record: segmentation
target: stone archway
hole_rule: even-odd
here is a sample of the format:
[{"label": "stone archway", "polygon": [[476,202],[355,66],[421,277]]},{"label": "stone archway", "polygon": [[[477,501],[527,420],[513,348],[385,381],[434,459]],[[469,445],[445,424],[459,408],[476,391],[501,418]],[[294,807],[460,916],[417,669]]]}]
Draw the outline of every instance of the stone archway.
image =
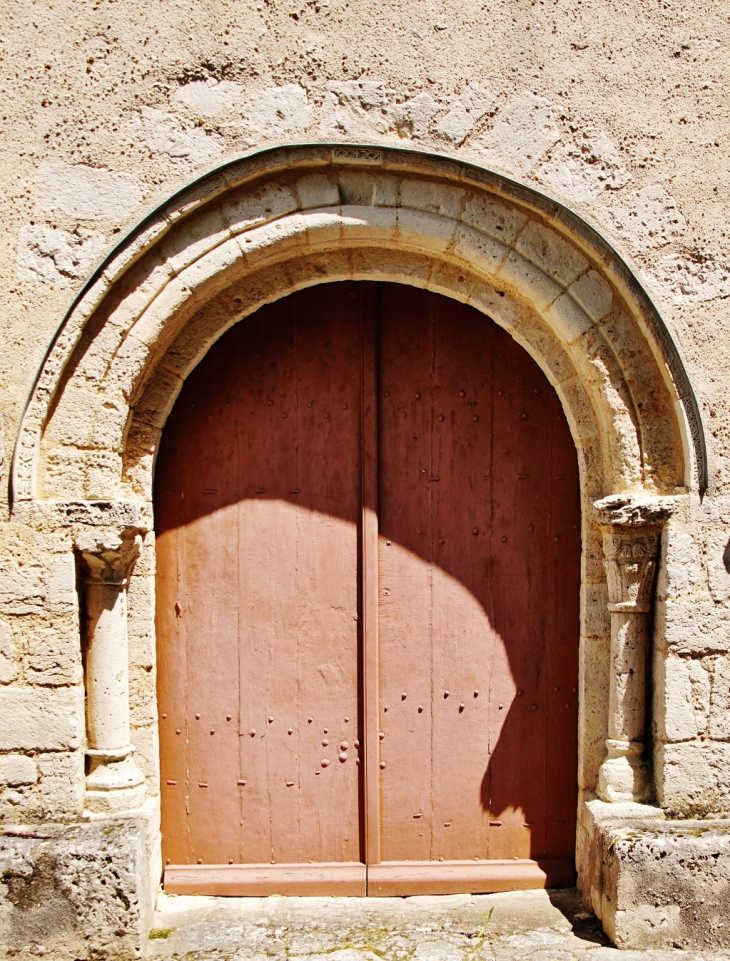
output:
[{"label": "stone archway", "polygon": [[[409,151],[350,146],[314,146],[275,149],[234,162],[204,178],[156,212],[99,268],[65,319],[43,365],[25,411],[13,463],[13,511],[41,529],[66,527],[88,572],[89,643],[94,663],[126,662],[126,590],[153,570],[152,476],[159,434],[185,377],[222,333],[261,305],[322,280],[388,280],[427,288],[475,306],[505,328],[540,364],[561,398],[578,451],[583,501],[582,645],[579,784],[583,792],[598,790],[606,799],[644,799],[651,791],[643,756],[643,674],[651,589],[661,526],[671,510],[666,498],[706,487],[706,461],[697,406],[676,350],[654,308],[618,255],[581,219],[531,190],[474,167]],[[111,689],[87,673],[90,772],[86,802],[104,812],[139,805],[142,775],[131,759],[130,737],[137,745],[149,793],[155,795],[157,772],[154,697],[144,676],[153,676],[153,653],[133,683],[131,726],[125,673]],[[140,591],[131,630],[154,650],[150,598]],[[95,729],[93,718],[112,715],[118,724]],[[142,535],[146,535],[134,577],[129,577]],[[608,587],[603,565],[602,529],[607,543]],[[610,687],[610,718],[603,706]],[[108,616],[93,616],[100,605]]]}]

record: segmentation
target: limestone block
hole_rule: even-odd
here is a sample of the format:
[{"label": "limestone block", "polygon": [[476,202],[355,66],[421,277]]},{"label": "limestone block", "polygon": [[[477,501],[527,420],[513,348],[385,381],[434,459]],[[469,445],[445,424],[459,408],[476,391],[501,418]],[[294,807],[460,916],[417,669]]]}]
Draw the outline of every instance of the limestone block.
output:
[{"label": "limestone block", "polygon": [[[263,261],[279,258],[286,252],[304,249],[308,242],[308,229],[311,222],[312,214],[310,211],[307,215],[291,214],[236,236],[232,242],[236,242],[243,254],[254,262],[258,258]],[[195,266],[188,270],[195,270]]]},{"label": "limestone block", "polygon": [[698,545],[692,535],[686,531],[674,529],[669,525],[662,534],[662,556],[657,578],[657,596],[673,599],[688,593],[702,583],[702,571],[698,560],[700,554]]},{"label": "limestone block", "polygon": [[730,610],[726,605],[720,606],[709,600],[699,598],[693,601],[664,599],[657,599],[655,618],[655,635],[657,646],[671,650],[673,653],[700,656],[715,653],[727,653],[730,649]]},{"label": "limestone block", "polygon": [[340,201],[338,186],[325,174],[309,174],[298,179],[295,186],[302,209],[332,207],[339,205]]},{"label": "limestone block", "polygon": [[606,583],[583,583],[581,587],[582,632],[585,636],[605,639],[610,638],[611,628],[610,614],[608,610],[608,595]]},{"label": "limestone block", "polygon": [[730,530],[713,530],[707,537],[707,561],[710,593],[716,602],[724,602],[730,600]]},{"label": "limestone block", "polygon": [[540,168],[539,175],[570,202],[577,200],[588,203],[607,189],[618,190],[629,182],[631,177],[617,148],[605,134],[593,135],[586,131],[577,143],[569,143],[559,147],[547,163]]},{"label": "limestone block", "polygon": [[81,814],[85,788],[85,757],[81,750],[70,753],[59,753],[41,754],[36,757],[40,779],[40,803],[42,810],[47,817],[57,818],[64,814]]},{"label": "limestone block", "polygon": [[130,581],[127,597],[127,621],[130,663],[148,671],[153,669],[155,653],[154,647],[155,585],[154,576],[144,576],[137,561],[134,574]]},{"label": "limestone block", "polygon": [[538,267],[532,264],[521,255],[513,252],[505,260],[499,270],[498,277],[539,311],[543,309],[558,298],[563,292],[563,288]]},{"label": "limestone block", "polygon": [[[336,248],[341,236],[342,224],[340,210],[308,210],[301,216],[306,226],[302,242],[302,252],[308,245],[308,249],[316,248]],[[244,235],[244,241],[250,236]],[[333,255],[337,252],[333,249]]]},{"label": "limestone block", "polygon": [[339,187],[340,203],[344,205],[366,205],[394,207],[398,205],[399,183],[395,177],[380,174],[376,175],[367,171],[359,170],[343,170],[338,172],[337,179]]},{"label": "limestone block", "polygon": [[[141,374],[144,370],[150,356],[151,350],[150,346],[137,338],[133,331],[127,335],[116,354],[110,369],[107,381],[109,391],[122,396],[126,401],[130,401],[134,394],[137,383]],[[143,320],[141,331],[143,335],[152,333],[150,329],[159,320],[158,316],[151,315],[147,320]],[[179,294],[179,302],[180,306],[184,305],[187,298],[179,288],[175,288],[175,292]]]},{"label": "limestone block", "polygon": [[83,691],[79,688],[63,688],[51,691],[32,689],[5,688],[0,691],[0,751],[60,751],[77,749],[81,744],[84,732]]},{"label": "limestone block", "polygon": [[660,653],[655,659],[655,702],[654,721],[656,735],[663,740],[671,742],[689,741],[699,737],[700,727],[695,713],[691,679],[687,660],[672,656],[665,657]]},{"label": "limestone block", "polygon": [[249,129],[258,136],[274,139],[288,133],[305,130],[314,120],[314,110],[308,99],[307,92],[300,84],[288,84],[281,86],[267,88],[249,102],[242,113]]},{"label": "limestone block", "polygon": [[608,283],[594,270],[590,270],[578,278],[569,288],[569,293],[593,320],[597,322],[610,312],[613,302],[613,291]]},{"label": "limestone block", "polygon": [[42,829],[18,831],[0,838],[0,868],[3,878],[0,894],[0,943],[10,953],[24,953],[31,949],[34,955],[83,961],[102,958],[129,961],[139,957],[151,922],[148,905],[144,824],[133,820],[73,825],[69,829],[47,823]]},{"label": "limestone block", "polygon": [[[390,250],[367,247],[353,249],[349,254],[348,270],[346,276],[352,276],[361,279],[384,280],[393,280],[394,256]],[[420,287],[426,287],[433,272],[433,258],[419,253],[399,251],[395,264],[398,281]],[[339,266],[335,263],[335,270]]]},{"label": "limestone block", "polygon": [[210,117],[223,113],[231,109],[240,98],[244,90],[242,84],[225,80],[218,81],[215,77],[211,77],[206,80],[194,81],[182,85],[172,92],[171,100],[176,103],[183,104],[196,115]]},{"label": "limestone block", "polygon": [[[135,322],[131,329],[133,335],[137,343],[144,344],[150,352],[155,351],[162,337],[162,333],[172,317],[183,312],[191,299],[196,273],[206,276],[205,266],[201,271],[201,265],[211,258],[215,261],[219,251],[225,248],[225,244],[194,263],[168,282]],[[124,356],[128,338],[121,346],[117,356],[120,358]],[[236,249],[235,241],[231,240],[229,249]],[[113,388],[119,389],[116,383]]]},{"label": "limestone block", "polygon": [[467,196],[461,216],[461,220],[496,238],[505,244],[510,245],[527,222],[525,216],[517,210],[492,198],[475,193]]},{"label": "limestone block", "polygon": [[[540,358],[540,365],[553,385],[562,383],[575,375],[575,368],[569,356],[555,334],[539,315],[533,309],[527,309],[522,305],[521,316],[513,334],[534,358]],[[506,292],[503,299],[508,299]],[[512,298],[516,303],[518,298]]]},{"label": "limestone block", "polygon": [[561,382],[558,386],[558,392],[568,418],[574,440],[578,443],[599,436],[600,432],[598,422],[589,397],[583,384],[577,377],[573,376]]},{"label": "limestone block", "polygon": [[[129,274],[121,281],[119,291],[115,290],[114,300],[110,302],[107,324],[112,324],[119,328],[122,340],[135,321],[161,292],[174,276],[171,266],[159,256],[159,252],[154,251],[147,254],[131,268]],[[108,364],[109,354],[104,357]]]},{"label": "limestone block", "polygon": [[145,776],[145,787],[148,795],[156,797],[159,793],[159,741],[157,725],[155,716],[155,723],[144,727],[131,727],[131,740],[135,750],[134,756],[136,765]]},{"label": "limestone block", "polygon": [[22,563],[13,558],[0,558],[0,611],[10,614],[26,614],[36,612],[41,608],[46,596],[46,588],[43,569],[41,565],[36,563]]},{"label": "limestone block", "polygon": [[375,133],[386,134],[394,125],[394,119],[390,109],[395,103],[395,92],[381,81],[362,79],[327,82],[319,131],[322,137],[347,138],[363,138],[366,142]]},{"label": "limestone block", "polygon": [[64,287],[87,276],[107,245],[105,235],[80,227],[71,232],[43,224],[33,224],[22,227],[18,234],[16,261],[16,272],[18,279],[24,282],[49,284]]},{"label": "limestone block", "polygon": [[519,175],[525,173],[534,167],[542,157],[560,138],[560,131],[555,122],[556,112],[549,101],[530,92],[524,92],[508,102],[498,115],[488,131],[471,142],[487,164],[496,166]]},{"label": "limestone block", "polygon": [[203,128],[197,126],[174,115],[165,113],[154,108],[145,106],[141,111],[141,117],[133,123],[137,139],[143,143],[153,156],[161,154],[167,156],[174,164],[193,166],[208,162],[223,151],[223,140],[218,134],[206,132]]},{"label": "limestone block", "polygon": [[448,112],[438,123],[435,128],[437,134],[455,145],[461,144],[472,131],[477,123],[486,115],[496,99],[494,94],[475,83],[470,83],[464,90]]},{"label": "limestone block", "polygon": [[490,284],[478,281],[470,291],[467,302],[513,334],[521,326],[529,312],[522,301],[503,290],[498,291]]},{"label": "limestone block", "polygon": [[663,259],[651,269],[650,274],[660,293],[668,300],[676,305],[689,306],[706,303],[730,296],[730,270],[726,265],[703,253],[697,261],[684,256],[680,257],[673,256]]},{"label": "limestone block", "polygon": [[706,950],[730,946],[730,931],[726,922],[727,893],[730,888],[730,821],[603,821],[596,831],[601,860],[600,879],[601,886],[600,909],[605,930],[618,947],[641,949],[680,947]]},{"label": "limestone block", "polygon": [[465,265],[489,278],[496,278],[498,272],[509,253],[509,248],[489,235],[467,225],[458,223],[454,232],[454,240],[453,253],[462,260]]},{"label": "limestone block", "polygon": [[30,684],[48,686],[61,686],[81,683],[82,677],[80,634],[77,618],[72,616],[64,619],[57,618],[50,622],[39,624],[28,631],[25,640],[26,652],[23,658],[25,681]]},{"label": "limestone block", "polygon": [[458,218],[464,203],[465,193],[463,189],[443,185],[428,181],[408,178],[401,183],[401,204],[406,207],[411,207],[424,210],[451,218]]},{"label": "limestone block", "polygon": [[376,244],[390,241],[392,243],[396,235],[399,223],[399,212],[392,208],[382,207],[368,207],[342,206],[340,215],[341,237],[344,242],[353,241],[362,241]]},{"label": "limestone block", "polygon": [[399,135],[419,139],[427,135],[433,118],[442,108],[429,94],[423,92],[396,105],[392,109],[393,124]]},{"label": "limestone block", "polygon": [[185,267],[227,239],[231,233],[230,225],[218,209],[204,210],[194,214],[186,219],[184,229],[173,231],[164,239],[160,247],[160,253],[173,273],[177,274]]},{"label": "limestone block", "polygon": [[692,702],[698,727],[698,733],[702,736],[706,734],[708,730],[709,721],[712,673],[714,669],[713,659],[709,658],[704,661],[692,659],[686,662],[688,669],[690,681]]},{"label": "limestone block", "polygon": [[40,212],[50,216],[66,216],[75,220],[119,222],[124,220],[137,209],[146,192],[143,185],[128,175],[100,168],[54,162],[40,164],[37,176],[37,205]]},{"label": "limestone block", "polygon": [[[434,267],[428,286],[429,290],[440,293],[458,300],[463,303],[470,303],[470,295],[475,288],[484,288],[471,272],[467,271],[461,263],[452,263],[441,259]],[[493,301],[498,299],[494,291],[490,291]],[[492,319],[497,319],[491,313]]]},{"label": "limestone block", "polygon": [[254,189],[247,187],[226,196],[222,204],[222,212],[235,234],[297,210],[298,200],[291,188],[282,184],[265,184],[264,186]]},{"label": "limestone block", "polygon": [[136,727],[144,727],[156,722],[157,718],[156,685],[156,678],[151,666],[140,665],[132,663],[129,670],[129,713],[130,723]]},{"label": "limestone block", "polygon": [[28,785],[36,784],[38,778],[38,770],[33,759],[24,755],[16,754],[0,755],[0,783],[11,786]]},{"label": "limestone block", "polygon": [[438,252],[444,252],[451,246],[457,226],[457,221],[448,220],[424,211],[406,208],[398,208],[398,226],[401,242],[411,245],[417,249]]},{"label": "limestone block", "polygon": [[599,768],[606,755],[606,747],[605,743],[608,731],[608,707],[605,681],[610,667],[610,643],[608,638],[600,637],[581,637],[582,655],[579,682],[579,699],[581,707],[579,741],[580,746],[579,767],[579,783],[582,789],[593,789],[598,781]]},{"label": "limestone block", "polygon": [[[707,699],[710,707],[709,714],[709,734],[711,739],[730,741],[730,657],[724,656],[715,659],[711,685],[711,697]],[[730,772],[727,779],[730,780]]]},{"label": "limestone block", "polygon": [[47,578],[47,600],[49,608],[59,610],[77,609],[78,603],[78,598],[76,590],[76,576],[74,553],[70,552],[56,557],[52,560]]},{"label": "limestone block", "polygon": [[532,263],[566,287],[573,283],[589,266],[587,259],[574,246],[563,239],[557,232],[535,221],[528,223],[516,239],[515,249],[521,252]]},{"label": "limestone block", "polygon": [[578,303],[568,293],[564,293],[555,300],[545,311],[545,317],[551,327],[566,345],[571,343],[593,328],[593,322]]},{"label": "limestone block", "polygon": [[0,619],[0,684],[8,684],[14,680],[18,674],[18,664],[16,647],[13,638],[12,630],[9,622]]},{"label": "limestone block", "polygon": [[651,184],[627,198],[628,203],[614,208],[611,212],[615,230],[641,250],[668,245],[673,240],[683,235],[686,227],[685,219],[677,207],[674,199],[660,184]]},{"label": "limestone block", "polygon": [[687,817],[703,817],[709,814],[730,814],[730,744],[705,741],[692,741],[676,744],[655,743],[655,778],[658,798],[663,808],[671,815]]},{"label": "limestone block", "polygon": [[60,397],[43,442],[49,446],[67,446],[88,447],[92,445],[93,431],[93,412],[98,400],[97,395],[71,384]]},{"label": "limestone block", "polygon": [[[226,271],[241,259],[241,246],[238,238],[231,237],[203,255],[193,263],[186,267],[180,276],[189,290],[195,292],[199,288],[208,285],[218,289],[227,283],[225,276]],[[286,218],[286,228],[280,222],[273,226],[275,230],[288,230],[292,229],[290,225],[295,218]],[[167,317],[172,316],[168,311]]]}]

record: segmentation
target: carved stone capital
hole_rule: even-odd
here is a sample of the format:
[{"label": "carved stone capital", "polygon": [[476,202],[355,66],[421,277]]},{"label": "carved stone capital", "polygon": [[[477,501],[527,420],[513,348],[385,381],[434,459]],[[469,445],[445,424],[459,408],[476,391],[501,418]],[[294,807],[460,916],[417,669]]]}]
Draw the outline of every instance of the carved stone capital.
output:
[{"label": "carved stone capital", "polygon": [[604,562],[606,570],[609,600],[608,608],[610,612],[633,613],[647,613],[651,608],[651,598],[659,546],[659,530],[648,528],[603,527]]},{"label": "carved stone capital", "polygon": [[103,531],[86,531],[77,538],[76,545],[84,564],[87,583],[124,587],[128,582],[132,569],[140,551],[142,540],[141,534],[137,528],[125,528],[121,530]]},{"label": "carved stone capital", "polygon": [[618,613],[647,613],[651,608],[651,597],[659,548],[659,538],[662,526],[674,510],[674,502],[668,498],[654,498],[631,495],[613,495],[594,503],[603,535],[604,560],[607,576],[610,611]]}]

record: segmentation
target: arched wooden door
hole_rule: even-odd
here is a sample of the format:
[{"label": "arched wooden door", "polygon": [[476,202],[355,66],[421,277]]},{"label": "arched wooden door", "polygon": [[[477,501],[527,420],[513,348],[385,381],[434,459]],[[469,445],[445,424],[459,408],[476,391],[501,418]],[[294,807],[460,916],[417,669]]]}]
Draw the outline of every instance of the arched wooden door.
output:
[{"label": "arched wooden door", "polygon": [[535,363],[506,333],[474,309],[422,290],[393,284],[337,283],[307,289],[262,309],[227,332],[188,378],[165,428],[156,470],[158,691],[162,776],[162,825],[166,891],[231,894],[301,893],[386,894],[473,892],[571,884],[575,843],[580,532],[577,457],[557,395]]}]

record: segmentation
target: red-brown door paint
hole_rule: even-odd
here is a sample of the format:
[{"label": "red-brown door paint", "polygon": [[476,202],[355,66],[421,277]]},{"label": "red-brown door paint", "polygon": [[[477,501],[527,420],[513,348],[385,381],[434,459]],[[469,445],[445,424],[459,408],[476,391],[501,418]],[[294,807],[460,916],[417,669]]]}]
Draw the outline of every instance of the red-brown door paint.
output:
[{"label": "red-brown door paint", "polygon": [[575,838],[580,520],[576,454],[558,398],[537,365],[499,327],[473,309],[419,289],[389,284],[341,283],[314,287],[263,308],[227,333],[188,378],[164,432],[156,473],[158,685],[161,735],[163,850],[166,890],[223,894],[349,893],[391,894],[493,890],[571,883]]}]

